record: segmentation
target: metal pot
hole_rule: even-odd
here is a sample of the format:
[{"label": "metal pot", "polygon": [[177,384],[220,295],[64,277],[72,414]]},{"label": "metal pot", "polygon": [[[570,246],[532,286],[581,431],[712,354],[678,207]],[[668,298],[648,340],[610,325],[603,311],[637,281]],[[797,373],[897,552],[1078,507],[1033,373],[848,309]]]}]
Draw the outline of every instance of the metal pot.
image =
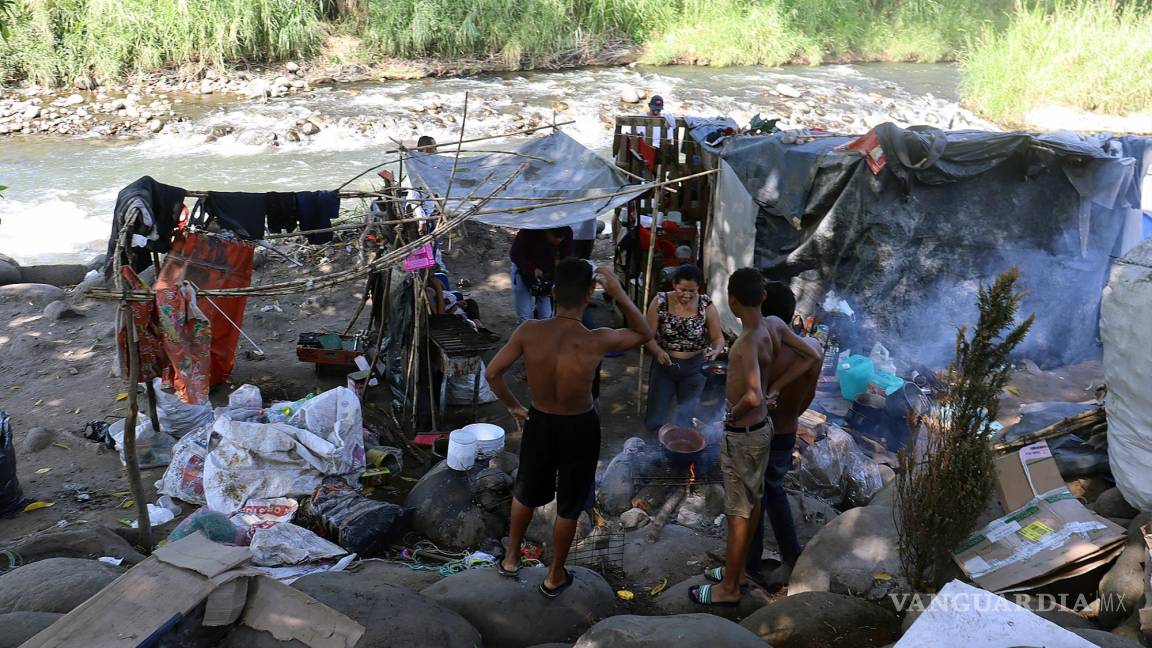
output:
[{"label": "metal pot", "polygon": [[728,363],[724,360],[717,359],[703,364],[700,369],[701,374],[706,377],[719,376],[726,376]]},{"label": "metal pot", "polygon": [[668,424],[660,428],[657,436],[665,455],[674,466],[686,468],[697,461],[706,446],[706,440],[703,434],[697,429],[693,427],[681,427]]}]

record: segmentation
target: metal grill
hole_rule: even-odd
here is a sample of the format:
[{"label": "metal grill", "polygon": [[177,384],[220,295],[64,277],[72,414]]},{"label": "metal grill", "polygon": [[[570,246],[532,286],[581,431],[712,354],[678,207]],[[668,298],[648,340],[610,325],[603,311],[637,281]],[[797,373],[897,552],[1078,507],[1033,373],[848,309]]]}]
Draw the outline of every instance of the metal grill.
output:
[{"label": "metal grill", "polygon": [[596,526],[588,536],[574,543],[567,560],[568,564],[579,565],[595,571],[608,578],[614,577],[620,579],[624,577],[624,529],[605,526]]},{"label": "metal grill", "polygon": [[443,352],[448,355],[476,355],[494,348],[499,344],[499,336],[486,332],[479,332],[475,330],[462,318],[455,315],[430,315],[428,334],[435,345]]},{"label": "metal grill", "polygon": [[634,486],[639,487],[648,485],[655,486],[686,486],[690,484],[698,484],[702,485],[723,483],[718,454],[705,451],[693,466],[695,473],[694,478],[687,467],[677,462],[673,462],[666,457],[658,456],[644,462],[644,467],[637,473],[633,475]]}]

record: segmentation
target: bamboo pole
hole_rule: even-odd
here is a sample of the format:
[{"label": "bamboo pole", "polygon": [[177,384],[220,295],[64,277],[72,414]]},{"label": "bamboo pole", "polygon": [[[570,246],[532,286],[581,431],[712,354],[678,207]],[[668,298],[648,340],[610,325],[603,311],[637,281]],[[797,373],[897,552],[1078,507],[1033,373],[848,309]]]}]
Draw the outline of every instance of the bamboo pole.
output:
[{"label": "bamboo pole", "polygon": [[[657,246],[658,233],[660,224],[661,207],[660,202],[660,192],[658,188],[653,197],[653,212],[649,243],[649,250],[647,258],[644,279],[643,297],[641,301],[641,310],[645,312],[648,307],[653,268],[655,250]],[[645,348],[641,345],[639,355],[639,363],[637,397],[637,416],[641,414],[643,403],[643,397],[644,379],[643,372]],[[662,177],[662,165],[658,165],[656,172],[657,181]]]},{"label": "bamboo pole", "polygon": [[153,548],[151,527],[146,496],[142,481],[136,447],[136,428],[139,410],[138,395],[138,385],[140,374],[138,342],[134,322],[127,302],[122,302],[121,306],[122,316],[126,324],[127,349],[129,362],[128,391],[128,402],[129,410],[124,426],[123,448],[126,470],[131,491],[136,502],[139,534],[139,543],[145,554],[150,554]]}]

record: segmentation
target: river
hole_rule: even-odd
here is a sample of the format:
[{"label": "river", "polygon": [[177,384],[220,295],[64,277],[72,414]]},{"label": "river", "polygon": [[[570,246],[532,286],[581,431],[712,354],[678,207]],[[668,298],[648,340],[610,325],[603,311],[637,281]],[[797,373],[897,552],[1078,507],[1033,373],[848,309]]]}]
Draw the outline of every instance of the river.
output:
[{"label": "river", "polygon": [[[605,152],[610,148],[612,116],[641,110],[619,103],[621,93],[632,87],[663,95],[669,114],[731,115],[744,124],[755,113],[785,117],[785,126],[839,126],[847,132],[860,132],[881,121],[938,123],[943,126],[981,125],[978,120],[956,106],[958,71],[950,65],[881,64],[775,68],[606,68],[343,85],[277,99],[252,102],[215,96],[185,97],[180,110],[189,119],[147,140],[0,137],[0,183],[9,187],[0,203],[0,251],[24,264],[84,262],[106,247],[114,202],[119,189],[144,174],[192,190],[299,190],[333,188],[381,159],[381,152],[399,140],[411,145],[419,134],[430,134],[442,143],[458,138],[458,118],[467,92],[471,98],[465,136],[472,137],[510,132],[527,124],[575,121],[562,129],[594,150]],[[282,134],[306,118],[320,123],[319,132],[298,142],[286,141]],[[212,129],[233,131],[209,142]],[[351,187],[371,188],[371,175]]]}]

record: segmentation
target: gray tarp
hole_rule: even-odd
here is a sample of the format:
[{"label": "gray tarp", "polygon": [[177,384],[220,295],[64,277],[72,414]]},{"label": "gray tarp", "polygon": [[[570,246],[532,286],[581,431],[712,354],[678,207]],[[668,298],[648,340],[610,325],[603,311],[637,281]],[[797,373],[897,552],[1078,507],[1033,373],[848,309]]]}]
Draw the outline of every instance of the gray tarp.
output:
[{"label": "gray tarp", "polygon": [[[812,314],[831,290],[848,300],[860,320],[853,350],[867,352],[873,341],[883,341],[897,359],[939,366],[951,358],[956,326],[975,323],[975,288],[1015,264],[1021,269],[1021,287],[1028,291],[1022,313],[1036,312],[1037,322],[1021,350],[1047,366],[1098,354],[1097,325],[1101,293],[1113,256],[1122,253],[1140,200],[1140,181],[1152,159],[1150,139],[943,131],[877,128],[889,165],[875,176],[858,154],[834,150],[855,138],[831,137],[800,145],[784,145],[778,136],[732,138],[723,147],[718,195],[730,197],[717,206],[711,232],[753,232],[755,244],[713,251],[706,268],[713,296],[724,291],[720,280],[737,265],[749,262],[776,279],[791,281],[802,310]],[[734,199],[733,178],[739,182],[745,200]]]},{"label": "gray tarp", "polygon": [[[501,148],[521,155],[487,154],[461,157],[452,178],[447,207],[448,213],[455,213],[492,193],[522,165],[527,166],[497,198],[485,204],[475,219],[493,225],[525,229],[542,229],[584,222],[627,202],[649,188],[645,185],[630,185],[625,174],[564,133],[556,133],[515,145],[505,144]],[[448,192],[454,156],[448,153],[432,154],[413,153],[407,162],[413,185],[422,188],[431,194],[442,197]],[[522,209],[528,205],[548,204],[547,200],[522,200],[526,198],[558,198],[564,200],[599,196],[603,198],[526,211]],[[624,195],[608,196],[623,191]]]}]

